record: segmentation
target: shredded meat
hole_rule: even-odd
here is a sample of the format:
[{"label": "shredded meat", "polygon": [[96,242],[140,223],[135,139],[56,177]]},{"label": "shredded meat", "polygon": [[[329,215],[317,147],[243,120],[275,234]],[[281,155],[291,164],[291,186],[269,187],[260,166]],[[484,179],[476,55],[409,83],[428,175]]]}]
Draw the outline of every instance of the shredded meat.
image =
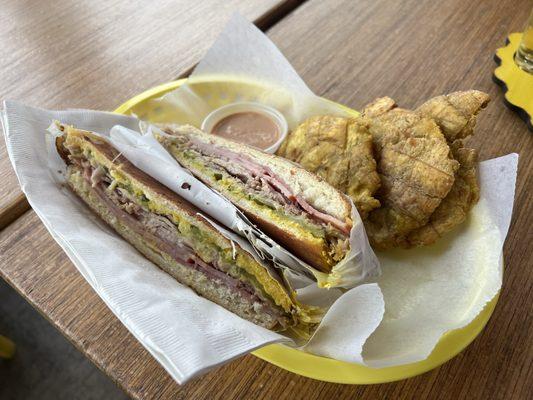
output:
[{"label": "shredded meat", "polygon": [[285,323],[282,312],[271,305],[270,300],[265,299],[263,294],[258,292],[255,288],[248,283],[235,278],[225,272],[226,268],[218,262],[207,263],[203,261],[189,245],[180,234],[177,226],[165,216],[148,211],[133,201],[133,197],[125,190],[118,187],[110,190],[111,177],[107,175],[102,167],[93,168],[89,162],[76,158],[75,165],[82,166],[84,179],[91,184],[92,190],[107,206],[114,215],[131,229],[140,235],[149,243],[157,247],[160,251],[168,254],[181,264],[197,270],[211,279],[221,281],[224,285],[250,301],[255,307],[275,317],[283,324]]},{"label": "shredded meat", "polygon": [[104,178],[106,175],[105,169],[103,167],[99,166],[93,170],[90,177],[90,181],[92,186],[93,187],[97,186],[100,182],[102,182]]}]

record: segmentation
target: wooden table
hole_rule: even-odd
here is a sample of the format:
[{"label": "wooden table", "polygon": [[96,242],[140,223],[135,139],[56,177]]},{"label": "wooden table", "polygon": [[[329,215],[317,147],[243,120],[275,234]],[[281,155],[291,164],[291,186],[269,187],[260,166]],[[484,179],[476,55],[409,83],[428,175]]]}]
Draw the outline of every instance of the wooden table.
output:
[{"label": "wooden table", "polygon": [[[48,108],[88,108],[111,110],[126,99],[155,85],[187,74],[217,36],[233,12],[239,12],[265,29],[299,4],[299,0],[226,0],[215,6],[208,0],[162,0],[151,6],[146,1],[102,0],[87,2],[76,2],[61,0],[48,3],[36,0],[7,0],[2,2],[2,12],[0,16],[0,47],[2,51],[0,93],[0,99],[16,99],[32,105]],[[20,190],[5,150],[5,142],[0,140],[0,229],[30,208]]]},{"label": "wooden table", "polygon": [[[507,33],[521,29],[532,5],[529,1],[495,0],[476,2],[449,0],[438,2],[408,0],[403,2],[334,0],[309,0],[296,8],[298,2],[227,2],[221,14],[205,0],[197,0],[186,21],[195,27],[185,27],[182,13],[170,14],[174,7],[169,2],[151,11],[147,5],[116,6],[129,12],[126,21],[164,21],[156,32],[143,26],[140,32],[120,19],[107,1],[93,7],[68,5],[69,13],[85,31],[41,23],[44,14],[52,22],[52,14],[37,2],[29,10],[13,1],[7,11],[18,18],[13,22],[3,14],[0,25],[2,42],[6,34],[47,45],[55,39],[50,55],[36,55],[33,61],[28,49],[9,56],[11,61],[0,64],[3,72],[2,97],[16,98],[43,106],[80,106],[110,109],[135,93],[188,71],[215,36],[213,25],[220,29],[232,9],[243,9],[249,18],[275,14],[262,27],[273,26],[266,31],[316,93],[356,108],[378,96],[389,95],[408,108],[432,96],[455,90],[475,88],[489,92],[493,99],[481,118],[472,145],[480,150],[482,160],[517,151],[521,154],[513,220],[504,251],[506,267],[502,292],[496,311],[484,332],[462,353],[439,368],[418,377],[396,383],[368,386],[352,386],[324,383],[294,375],[249,355],[180,387],[168,375],[113,316],[58,247],[32,211],[3,220],[17,219],[0,232],[0,274],[89,358],[134,398],[304,398],[308,399],[325,398],[421,398],[520,399],[533,398],[533,325],[531,307],[533,296],[532,251],[533,138],[517,115],[503,106],[501,90],[491,80],[494,50],[503,44]],[[4,154],[0,160],[0,174],[4,187],[0,188],[0,203],[5,213],[23,203]],[[112,14],[99,21],[99,6]],[[32,23],[40,27],[30,35]],[[69,25],[62,17],[61,25]]]}]

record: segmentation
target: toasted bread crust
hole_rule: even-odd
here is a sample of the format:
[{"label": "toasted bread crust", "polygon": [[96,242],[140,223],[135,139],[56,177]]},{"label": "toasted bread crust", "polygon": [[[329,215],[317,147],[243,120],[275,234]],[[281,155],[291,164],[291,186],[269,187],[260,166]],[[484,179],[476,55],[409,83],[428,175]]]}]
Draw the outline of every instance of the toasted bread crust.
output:
[{"label": "toasted bread crust", "polygon": [[245,215],[254,223],[261,226],[263,232],[271,237],[276,238],[276,242],[286,248],[290,248],[292,253],[307,263],[313,266],[322,272],[329,273],[333,265],[331,258],[327,256],[327,250],[322,240],[321,245],[307,241],[281,228],[274,223],[261,217],[256,214],[244,211]]},{"label": "toasted bread crust", "polygon": [[[136,167],[124,157],[114,148],[99,138],[87,132],[79,130],[71,130],[68,134],[79,138],[85,142],[107,160],[108,166],[112,166],[119,170],[142,185],[148,187],[156,196],[164,199],[172,203],[180,210],[195,218],[206,226],[211,226],[204,223],[206,221],[198,215],[201,211],[192,204],[188,202],[174,192],[158,182],[148,175]],[[65,139],[63,136],[56,139],[56,148],[63,159],[69,164],[68,151],[63,147]]]}]

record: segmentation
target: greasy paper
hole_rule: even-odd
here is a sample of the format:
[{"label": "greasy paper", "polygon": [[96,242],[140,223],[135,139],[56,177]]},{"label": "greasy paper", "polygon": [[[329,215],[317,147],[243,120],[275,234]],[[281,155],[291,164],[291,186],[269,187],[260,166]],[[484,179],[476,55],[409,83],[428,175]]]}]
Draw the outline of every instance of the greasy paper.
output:
[{"label": "greasy paper", "polygon": [[[461,328],[469,324],[500,290],[502,281],[502,247],[509,226],[513,203],[518,158],[516,153],[483,162],[479,164],[481,196],[479,202],[471,211],[467,222],[438,241],[435,245],[406,250],[400,249],[378,253],[382,268],[382,275],[377,281],[383,293],[385,304],[385,312],[382,322],[366,341],[362,352],[364,364],[377,368],[406,364],[423,360],[427,358],[443,334],[451,330]],[[307,346],[313,353],[353,362],[361,362],[359,358],[351,356],[341,344],[335,348],[329,347],[326,351],[313,347],[321,341],[317,340]]]},{"label": "greasy paper", "polygon": [[[402,364],[425,359],[445,332],[468,324],[501,287],[501,268],[502,247],[510,220],[514,196],[517,155],[509,156],[480,163],[481,199],[471,212],[467,222],[429,247],[378,253],[384,275],[376,281],[383,290],[385,301],[385,313],[383,321],[364,346],[364,363],[377,367]],[[320,114],[344,115],[343,109],[314,95],[273,43],[255,27],[239,15],[235,15],[184,85],[160,98],[157,103],[172,116],[172,122],[190,123],[199,127],[204,117],[213,109],[234,101],[259,101],[274,107],[284,114],[292,128],[309,116]],[[323,351],[310,344],[307,348],[315,353],[347,361],[358,362],[362,361],[341,345]],[[215,81],[222,78],[233,82],[219,88],[216,84],[209,85],[209,91],[202,90],[210,80]],[[326,336],[317,332],[314,345]],[[253,82],[245,86],[234,82]],[[178,110],[179,115],[172,115],[172,110]],[[159,117],[164,121],[164,111]]]}]

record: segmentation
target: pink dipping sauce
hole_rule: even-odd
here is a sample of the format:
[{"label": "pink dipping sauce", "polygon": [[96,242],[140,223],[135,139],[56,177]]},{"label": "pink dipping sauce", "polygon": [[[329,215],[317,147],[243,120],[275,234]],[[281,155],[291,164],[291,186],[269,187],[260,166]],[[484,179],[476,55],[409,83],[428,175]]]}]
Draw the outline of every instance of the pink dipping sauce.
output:
[{"label": "pink dipping sauce", "polygon": [[274,120],[267,116],[257,112],[247,111],[233,114],[227,116],[218,121],[211,131],[212,134],[218,135],[227,139],[253,146],[262,149],[266,149],[276,143],[280,136],[280,131],[278,126]]}]

